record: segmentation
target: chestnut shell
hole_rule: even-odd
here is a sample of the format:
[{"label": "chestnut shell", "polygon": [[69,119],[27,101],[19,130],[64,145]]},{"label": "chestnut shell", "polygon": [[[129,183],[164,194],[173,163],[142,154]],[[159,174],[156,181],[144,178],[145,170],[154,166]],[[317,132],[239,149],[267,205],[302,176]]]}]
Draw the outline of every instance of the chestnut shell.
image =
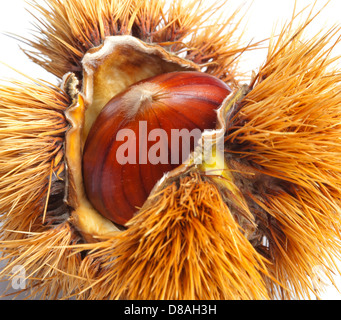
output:
[{"label": "chestnut shell", "polygon": [[[195,129],[202,132],[206,129],[215,129],[217,122],[217,109],[231,90],[225,83],[218,79],[205,73],[186,71],[161,74],[141,81],[131,86],[110,100],[100,113],[90,131],[84,147],[82,167],[85,191],[94,208],[104,216],[119,225],[123,225],[132,218],[148,197],[152,189],[165,173],[175,169],[193,151],[195,143],[194,139],[180,139],[177,150],[172,149],[172,129],[186,129],[190,132]],[[127,163],[122,164],[122,160],[117,156],[124,146],[128,152],[133,150]],[[162,129],[164,135],[157,135],[151,138],[153,129]],[[157,158],[153,160],[150,156],[153,147]],[[121,133],[132,133],[123,139]],[[123,155],[129,156],[126,151]]]}]

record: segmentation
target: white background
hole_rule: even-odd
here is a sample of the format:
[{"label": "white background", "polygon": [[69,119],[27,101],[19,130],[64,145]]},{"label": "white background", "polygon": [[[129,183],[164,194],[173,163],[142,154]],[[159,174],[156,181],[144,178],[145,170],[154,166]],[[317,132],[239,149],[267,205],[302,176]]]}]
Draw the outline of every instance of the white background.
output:
[{"label": "white background", "polygon": [[[294,0],[248,0],[244,1],[226,0],[231,7],[231,11],[242,3],[245,3],[248,8],[243,26],[245,34],[244,38],[246,42],[263,40],[270,36],[276,23],[278,25],[276,30],[280,30],[280,26],[291,17],[294,6]],[[32,24],[33,18],[25,9],[30,7],[22,0],[0,0],[0,32],[8,32],[25,37],[31,37]],[[30,62],[18,46],[18,41],[1,33],[0,36],[0,61],[5,63],[25,74],[38,79],[42,79],[56,84],[56,78],[38,66]],[[331,0],[309,29],[309,34],[313,35],[322,28],[328,28],[341,22],[341,0]],[[266,56],[266,49],[254,51],[250,54],[246,55],[241,66],[244,72],[256,71],[264,61]],[[24,77],[13,70],[4,65],[0,64],[0,79],[8,79],[10,78],[27,81]],[[336,299],[341,300],[341,295],[333,286],[329,285],[326,291],[322,296],[323,299]],[[297,12],[308,5],[312,5],[315,1],[307,0],[297,0]],[[316,0],[316,9],[320,8],[328,1],[322,0]],[[337,284],[341,289],[341,277],[336,277]],[[341,54],[340,46],[335,49],[335,54]],[[0,295],[2,288],[0,285]]]}]

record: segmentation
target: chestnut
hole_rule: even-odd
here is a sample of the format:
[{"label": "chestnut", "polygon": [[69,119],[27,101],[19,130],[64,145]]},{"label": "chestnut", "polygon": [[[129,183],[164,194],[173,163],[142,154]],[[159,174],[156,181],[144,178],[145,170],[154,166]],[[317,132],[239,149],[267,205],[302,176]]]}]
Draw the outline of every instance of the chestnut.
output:
[{"label": "chestnut", "polygon": [[201,72],[191,71],[181,71],[161,74],[135,83],[122,92],[112,98],[101,111],[91,128],[84,146],[82,167],[85,191],[90,202],[102,215],[117,224],[124,225],[144,203],[154,186],[163,175],[181,164],[193,150],[197,141],[205,129],[215,129],[217,120],[217,109],[231,90],[224,82],[210,75]]}]

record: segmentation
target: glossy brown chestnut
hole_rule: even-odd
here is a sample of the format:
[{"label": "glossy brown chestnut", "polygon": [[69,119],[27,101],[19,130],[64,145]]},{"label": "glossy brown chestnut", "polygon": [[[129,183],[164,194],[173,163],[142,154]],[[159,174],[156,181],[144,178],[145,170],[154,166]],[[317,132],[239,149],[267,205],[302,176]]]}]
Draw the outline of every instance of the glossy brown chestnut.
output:
[{"label": "glossy brown chestnut", "polygon": [[83,159],[83,174],[85,190],[88,197],[93,206],[104,216],[117,224],[124,225],[144,203],[155,184],[165,173],[175,168],[187,157],[194,147],[194,139],[180,139],[178,144],[174,143],[174,133],[186,128],[190,132],[199,131],[200,133],[206,129],[215,129],[217,118],[216,111],[224,99],[232,91],[225,83],[214,77],[204,73],[187,71],[167,73],[141,81],[131,86],[108,102],[101,112],[91,128],[84,148]]}]

